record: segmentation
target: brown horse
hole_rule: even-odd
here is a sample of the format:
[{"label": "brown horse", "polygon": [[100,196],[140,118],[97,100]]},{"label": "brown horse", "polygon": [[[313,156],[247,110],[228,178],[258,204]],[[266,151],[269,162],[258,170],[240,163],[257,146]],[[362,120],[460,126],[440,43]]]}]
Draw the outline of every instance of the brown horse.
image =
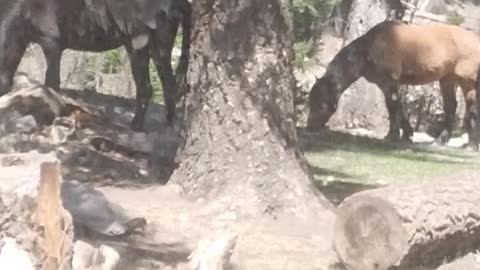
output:
[{"label": "brown horse", "polygon": [[414,133],[403,112],[398,94],[399,85],[420,85],[439,80],[446,115],[445,130],[435,142],[442,144],[446,143],[450,138],[453,126],[457,102],[455,96],[455,89],[457,85],[461,86],[467,105],[467,109],[465,113],[465,127],[469,136],[468,146],[478,151],[478,143],[474,131],[477,125],[475,93],[476,83],[480,89],[480,83],[476,82],[480,64],[480,39],[476,34],[458,26],[442,24],[418,25],[408,24],[397,21],[385,21],[378,24],[343,48],[328,65],[326,73],[315,83],[309,95],[309,104],[310,110],[307,122],[308,128],[315,129],[324,126],[336,109],[336,105],[340,96],[353,82],[362,77],[371,82],[377,84],[384,93],[390,120],[390,128],[387,138],[392,139],[399,139],[399,125],[403,130],[403,139],[407,139]]}]

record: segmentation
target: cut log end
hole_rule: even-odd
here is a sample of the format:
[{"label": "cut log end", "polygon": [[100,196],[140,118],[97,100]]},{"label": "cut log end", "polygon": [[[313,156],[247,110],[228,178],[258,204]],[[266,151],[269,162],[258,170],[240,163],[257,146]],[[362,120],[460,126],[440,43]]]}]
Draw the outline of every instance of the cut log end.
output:
[{"label": "cut log end", "polygon": [[364,270],[387,269],[390,265],[395,265],[402,256],[408,244],[405,240],[408,236],[402,225],[402,220],[393,207],[389,202],[378,198],[367,196],[355,197],[355,200],[346,200],[338,209],[338,214],[337,223],[335,227],[334,247],[341,260],[349,270],[355,270],[360,269]]}]

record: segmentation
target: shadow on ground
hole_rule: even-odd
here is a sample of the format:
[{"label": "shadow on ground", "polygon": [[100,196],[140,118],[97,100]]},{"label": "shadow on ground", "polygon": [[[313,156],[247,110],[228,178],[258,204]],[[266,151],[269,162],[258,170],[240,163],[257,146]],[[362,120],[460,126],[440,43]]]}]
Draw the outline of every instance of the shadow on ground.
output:
[{"label": "shadow on ground", "polygon": [[385,140],[359,136],[328,130],[323,130],[319,132],[309,132],[304,129],[298,129],[302,151],[318,152],[322,152],[330,150],[339,150],[349,152],[359,152],[371,154],[380,157],[390,156],[394,155],[398,158],[408,159],[416,161],[425,161],[449,164],[456,163],[469,164],[479,164],[479,161],[476,160],[480,155],[479,153],[475,153],[462,149],[450,147],[436,147],[428,143],[389,142]]},{"label": "shadow on ground", "polygon": [[321,178],[330,177],[334,179],[342,179],[344,180],[321,181],[315,181],[314,183],[318,190],[332,203],[337,206],[347,197],[355,193],[366,190],[375,188],[380,185],[374,185],[351,182],[354,178],[348,174],[342,172],[334,171],[313,166],[310,166],[310,170],[315,178]]},{"label": "shadow on ground", "polygon": [[314,178],[314,184],[333,204],[337,205],[354,193],[390,184],[417,181],[433,176],[435,177],[455,172],[472,169],[480,169],[480,155],[460,148],[450,147],[436,147],[426,143],[394,143],[379,139],[357,136],[328,130],[312,133],[299,128],[298,133],[301,146],[309,163],[310,171]]}]

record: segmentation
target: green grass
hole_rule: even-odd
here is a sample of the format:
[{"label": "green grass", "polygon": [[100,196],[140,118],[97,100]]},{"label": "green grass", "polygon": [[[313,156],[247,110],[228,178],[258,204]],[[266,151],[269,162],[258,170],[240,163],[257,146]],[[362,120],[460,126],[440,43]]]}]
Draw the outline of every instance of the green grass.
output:
[{"label": "green grass", "polygon": [[309,143],[303,148],[310,165],[317,187],[335,202],[339,202],[346,196],[354,192],[374,187],[380,184],[405,183],[456,172],[460,170],[473,169],[480,169],[480,154],[469,152],[465,150],[451,147],[435,147],[427,145],[413,144],[395,144],[380,140],[359,137],[333,132],[329,132],[308,138]]}]

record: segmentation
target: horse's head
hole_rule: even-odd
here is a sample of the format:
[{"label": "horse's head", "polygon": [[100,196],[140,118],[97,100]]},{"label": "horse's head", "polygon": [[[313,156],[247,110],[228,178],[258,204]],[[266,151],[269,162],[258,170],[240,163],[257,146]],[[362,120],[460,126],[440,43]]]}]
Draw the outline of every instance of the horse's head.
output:
[{"label": "horse's head", "polygon": [[321,128],[325,126],[325,125],[336,109],[337,103],[338,98],[337,97],[336,85],[329,76],[323,76],[322,78],[318,79],[313,86],[309,95],[309,113],[307,121],[307,128],[313,130]]}]

